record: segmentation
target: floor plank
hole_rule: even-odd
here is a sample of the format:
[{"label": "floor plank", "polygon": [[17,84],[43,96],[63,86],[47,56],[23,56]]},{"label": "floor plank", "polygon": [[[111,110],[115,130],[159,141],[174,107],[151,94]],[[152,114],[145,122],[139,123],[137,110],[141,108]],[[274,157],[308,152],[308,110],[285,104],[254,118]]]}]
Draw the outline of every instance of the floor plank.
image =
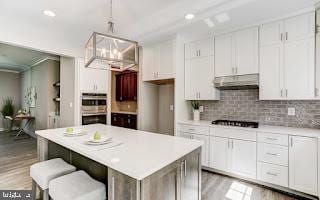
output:
[{"label": "floor plank", "polygon": [[8,189],[23,190],[23,189],[27,190],[31,189],[31,179],[29,175],[29,170],[31,165],[37,162],[37,153],[36,140],[28,137],[24,140],[25,136],[21,136],[20,140],[14,140],[15,132],[8,133],[4,132],[0,132],[0,190]]}]

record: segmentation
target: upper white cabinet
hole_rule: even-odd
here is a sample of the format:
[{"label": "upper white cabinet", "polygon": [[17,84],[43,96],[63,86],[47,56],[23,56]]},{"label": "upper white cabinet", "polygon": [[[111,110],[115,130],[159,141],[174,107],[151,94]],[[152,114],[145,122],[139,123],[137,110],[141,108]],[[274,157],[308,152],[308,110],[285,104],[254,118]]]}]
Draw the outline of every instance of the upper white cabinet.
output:
[{"label": "upper white cabinet", "polygon": [[79,68],[79,83],[80,91],[83,92],[102,93],[107,93],[108,91],[108,70],[97,69],[93,68],[86,68],[84,65],[84,60],[82,59],[76,59],[77,65]]},{"label": "upper white cabinet", "polygon": [[260,99],[264,100],[269,99],[313,99],[315,96],[315,44],[315,17],[314,13],[309,13],[303,15],[263,25],[260,28]]},{"label": "upper white cabinet", "polygon": [[258,73],[258,27],[246,29],[229,34],[218,36],[215,39],[215,77],[219,77],[235,75],[239,75],[254,74]]},{"label": "upper white cabinet", "polygon": [[213,84],[214,80],[214,68],[213,45],[213,38],[203,40],[189,43],[185,45],[185,100],[214,100],[219,99],[219,92],[215,89]]},{"label": "upper white cabinet", "polygon": [[175,40],[171,40],[163,42],[150,46],[144,46],[142,52],[142,75],[143,81],[151,81],[156,80],[171,79],[175,77],[175,53],[176,47]]},{"label": "upper white cabinet", "polygon": [[290,143],[289,150],[289,188],[310,194],[317,195],[317,178],[318,176],[317,171],[318,167],[317,162],[317,154],[318,150],[317,143],[317,139],[313,138],[294,136],[290,136],[289,139]]}]

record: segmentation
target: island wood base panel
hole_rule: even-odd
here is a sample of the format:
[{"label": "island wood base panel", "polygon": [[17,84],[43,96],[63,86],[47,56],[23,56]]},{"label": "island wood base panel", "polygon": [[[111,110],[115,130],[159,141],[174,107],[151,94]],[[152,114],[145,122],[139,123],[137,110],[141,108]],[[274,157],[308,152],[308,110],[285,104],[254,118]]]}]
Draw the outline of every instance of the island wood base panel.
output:
[{"label": "island wood base panel", "polygon": [[201,200],[201,147],[170,164],[142,180],[135,179],[106,166],[92,160],[55,143],[38,136],[38,156],[40,161],[59,157],[73,165],[79,170],[85,170],[90,176],[99,181],[105,183],[108,189],[107,195],[107,199],[112,200],[193,200]]}]

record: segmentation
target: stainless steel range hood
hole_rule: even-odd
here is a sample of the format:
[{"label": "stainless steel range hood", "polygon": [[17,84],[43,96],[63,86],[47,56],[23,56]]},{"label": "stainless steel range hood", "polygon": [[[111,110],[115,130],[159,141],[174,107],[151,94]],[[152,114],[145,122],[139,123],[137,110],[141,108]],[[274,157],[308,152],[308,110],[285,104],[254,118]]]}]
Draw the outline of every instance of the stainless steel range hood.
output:
[{"label": "stainless steel range hood", "polygon": [[221,77],[216,77],[214,81],[214,84],[216,88],[223,90],[231,90],[246,89],[250,89],[259,88],[259,75],[257,74],[252,74],[248,75],[240,75]]}]

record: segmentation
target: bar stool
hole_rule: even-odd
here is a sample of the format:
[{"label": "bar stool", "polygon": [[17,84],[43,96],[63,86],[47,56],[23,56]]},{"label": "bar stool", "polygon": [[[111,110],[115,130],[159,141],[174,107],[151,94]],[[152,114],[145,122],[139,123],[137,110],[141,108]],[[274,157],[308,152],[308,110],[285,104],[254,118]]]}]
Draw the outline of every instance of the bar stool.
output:
[{"label": "bar stool", "polygon": [[67,175],[62,176],[53,180],[49,184],[49,193],[51,198],[55,200],[106,200],[106,188],[104,184],[93,179],[86,172],[82,171],[77,171]]},{"label": "bar stool", "polygon": [[32,179],[32,195],[34,200],[36,199],[36,194],[37,184],[43,191],[43,200],[49,200],[49,195],[48,190],[50,181],[56,178],[73,172],[77,170],[75,167],[67,163],[63,160],[60,158],[55,158],[57,159],[53,159],[41,162],[34,164],[30,167],[30,175]]}]

